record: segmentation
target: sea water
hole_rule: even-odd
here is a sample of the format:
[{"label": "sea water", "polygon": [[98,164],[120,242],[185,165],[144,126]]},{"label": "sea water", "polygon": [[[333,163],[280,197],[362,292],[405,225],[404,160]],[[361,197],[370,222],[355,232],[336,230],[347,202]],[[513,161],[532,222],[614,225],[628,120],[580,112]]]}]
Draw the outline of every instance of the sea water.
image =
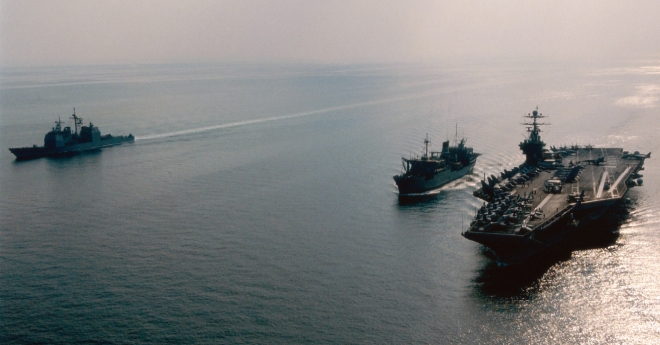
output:
[{"label": "sea water", "polygon": [[[546,116],[541,137],[550,145],[589,144],[660,153],[660,60],[597,65],[451,64],[423,65],[161,65],[94,66],[4,69],[0,81],[0,335],[2,343],[132,343],[137,344],[298,343],[463,343],[508,344],[609,343],[650,344],[660,342],[660,162],[655,157],[645,161],[644,185],[630,190],[620,222],[611,226],[612,238],[520,269],[498,267],[486,249],[460,236],[482,202],[471,195],[483,177],[518,165],[525,159],[518,146],[526,134],[523,116],[537,108]],[[432,142],[431,150],[440,150],[442,141],[462,138],[481,155],[473,173],[417,200],[399,200],[392,176],[401,173],[401,158],[421,153],[427,133]],[[103,134],[136,135],[135,143],[68,157],[16,162],[7,147],[43,145],[43,137],[58,119],[69,122],[74,106],[77,115],[99,127]]]}]

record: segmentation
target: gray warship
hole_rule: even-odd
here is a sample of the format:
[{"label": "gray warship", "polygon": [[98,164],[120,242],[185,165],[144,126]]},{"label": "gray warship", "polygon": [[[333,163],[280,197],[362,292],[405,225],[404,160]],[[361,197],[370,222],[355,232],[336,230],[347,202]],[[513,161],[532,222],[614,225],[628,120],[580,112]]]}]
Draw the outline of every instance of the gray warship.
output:
[{"label": "gray warship", "polygon": [[427,191],[436,189],[473,171],[479,153],[474,153],[473,149],[465,146],[466,139],[456,140],[456,146],[450,146],[449,140],[442,143],[442,152],[428,152],[429,143],[428,134],[424,141],[425,149],[422,155],[408,159],[402,158],[404,173],[393,177],[396,184],[397,184],[400,196],[406,196],[423,193]]},{"label": "gray warship", "polygon": [[518,145],[526,157],[525,162],[511,170],[505,170],[498,176],[492,175],[481,181],[482,187],[473,194],[484,200],[483,205],[477,211],[467,230],[461,234],[467,239],[478,242],[492,251],[501,265],[517,265],[551,248],[569,248],[573,240],[592,232],[600,227],[599,219],[607,221],[608,209],[621,204],[630,188],[642,185],[643,181],[639,173],[643,168],[644,162],[651,154],[632,153],[619,148],[599,148],[591,146],[549,147],[541,140],[540,127],[547,124],[538,122],[543,116],[538,109],[525,116],[527,120],[523,125],[528,126],[529,137]]},{"label": "gray warship", "polygon": [[[61,120],[55,122],[56,126],[44,136],[44,146],[33,145],[32,147],[8,148],[15,155],[17,160],[25,160],[48,156],[69,155],[91,150],[133,142],[135,139],[133,135],[123,136],[102,135],[98,127],[95,127],[90,121],[89,126],[82,126],[83,119],[77,116],[74,109],[73,114],[71,117],[74,121],[74,131],[69,127],[62,127],[63,123]],[[80,125],[80,131],[77,130]]]}]

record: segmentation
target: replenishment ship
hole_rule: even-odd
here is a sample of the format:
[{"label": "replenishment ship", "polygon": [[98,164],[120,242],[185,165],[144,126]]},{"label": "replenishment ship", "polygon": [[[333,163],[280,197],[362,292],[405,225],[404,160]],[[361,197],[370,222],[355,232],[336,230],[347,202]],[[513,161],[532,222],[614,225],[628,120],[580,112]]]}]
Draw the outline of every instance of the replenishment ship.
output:
[{"label": "replenishment ship", "polygon": [[[61,120],[55,122],[56,126],[44,136],[44,146],[33,145],[32,147],[8,148],[16,157],[17,160],[24,160],[37,158],[45,156],[51,156],[75,154],[86,151],[133,142],[135,139],[133,135],[123,136],[102,135],[98,127],[95,127],[90,121],[89,126],[82,126],[83,119],[77,116],[74,111],[71,117],[74,121],[74,131],[69,127],[62,127],[63,123]],[[80,132],[77,130],[80,125]]]},{"label": "replenishment ship", "polygon": [[465,146],[466,139],[456,140],[456,146],[450,146],[449,140],[442,143],[442,152],[429,152],[428,147],[430,142],[428,135],[424,141],[425,149],[422,155],[408,159],[402,158],[404,173],[393,177],[398,187],[400,197],[418,194],[436,189],[473,171],[477,158],[481,154],[473,152],[473,149]]},{"label": "replenishment ship", "polygon": [[547,124],[538,122],[543,116],[538,110],[526,115],[529,137],[518,145],[526,157],[525,162],[511,171],[505,169],[499,176],[492,175],[481,181],[482,187],[473,194],[484,200],[483,204],[476,214],[467,231],[462,234],[467,239],[478,242],[492,251],[501,265],[513,265],[522,263],[531,257],[557,245],[569,244],[572,238],[584,233],[613,206],[621,203],[630,188],[642,185],[643,181],[639,173],[643,168],[644,162],[651,154],[632,153],[619,148],[597,148],[592,146],[548,147],[541,139],[540,126]]}]

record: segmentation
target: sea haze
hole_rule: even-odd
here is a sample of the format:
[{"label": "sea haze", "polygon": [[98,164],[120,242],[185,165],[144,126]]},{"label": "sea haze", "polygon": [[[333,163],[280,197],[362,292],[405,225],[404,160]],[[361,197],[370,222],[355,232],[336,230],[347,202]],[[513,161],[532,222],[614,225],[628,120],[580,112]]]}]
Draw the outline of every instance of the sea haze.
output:
[{"label": "sea haze", "polygon": [[[654,156],[646,162],[643,186],[631,189],[619,223],[607,230],[615,235],[523,269],[498,268],[484,248],[460,236],[482,202],[471,195],[485,174],[494,174],[524,161],[518,145],[525,134],[522,116],[537,108],[547,117],[542,138],[550,145],[589,144],[660,153],[660,61],[638,61],[605,66],[431,65],[166,65],[4,69],[0,78],[0,336],[3,343],[313,343],[467,343],[512,344],[607,343],[652,344],[660,340],[660,161]],[[425,199],[399,202],[392,176],[401,172],[401,158],[420,153],[427,133],[436,151],[444,140],[466,136],[468,145],[481,154],[473,173]],[[74,106],[77,115],[99,127],[103,134],[136,135],[135,143],[75,156],[16,162],[7,147],[42,145],[44,135],[59,117],[70,124]]]}]

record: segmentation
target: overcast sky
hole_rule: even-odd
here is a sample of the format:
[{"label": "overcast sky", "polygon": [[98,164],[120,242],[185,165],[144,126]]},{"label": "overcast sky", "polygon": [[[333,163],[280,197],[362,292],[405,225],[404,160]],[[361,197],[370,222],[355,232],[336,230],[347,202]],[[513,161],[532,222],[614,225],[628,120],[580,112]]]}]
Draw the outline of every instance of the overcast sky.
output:
[{"label": "overcast sky", "polygon": [[103,0],[97,1],[75,0],[0,0],[0,62],[1,66],[119,63],[216,62],[289,62],[346,63],[440,61],[468,59],[523,59],[566,60],[656,58],[660,56],[660,0],[619,1],[596,0],[500,1],[463,1],[290,0],[268,1],[239,0],[235,1]]}]

